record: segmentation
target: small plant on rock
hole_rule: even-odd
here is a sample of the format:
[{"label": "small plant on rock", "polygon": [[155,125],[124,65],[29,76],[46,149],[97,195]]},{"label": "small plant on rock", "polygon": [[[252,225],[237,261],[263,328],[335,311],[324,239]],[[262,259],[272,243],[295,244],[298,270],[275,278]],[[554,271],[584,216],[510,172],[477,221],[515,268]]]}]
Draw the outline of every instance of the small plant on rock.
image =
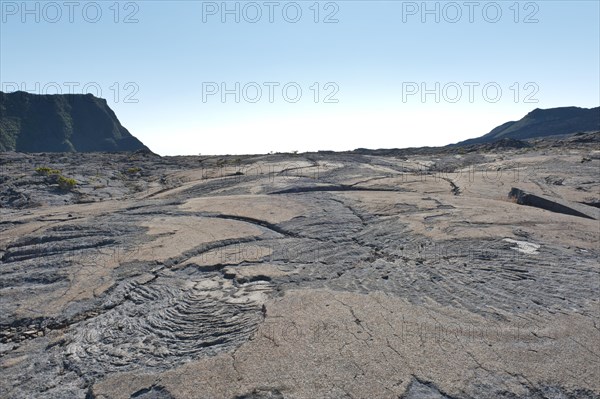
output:
[{"label": "small plant on rock", "polygon": [[35,169],[36,173],[38,173],[40,175],[46,176],[55,175],[59,175],[61,174],[61,170],[55,169],[45,166],[41,167],[39,167]]},{"label": "small plant on rock", "polygon": [[141,172],[141,168],[137,167],[131,167],[126,170],[126,171],[127,174],[132,175]]},{"label": "small plant on rock", "polygon": [[73,189],[77,184],[76,180],[72,178],[68,178],[61,175],[59,175],[57,181],[57,182],[59,186],[62,190],[69,191]]}]

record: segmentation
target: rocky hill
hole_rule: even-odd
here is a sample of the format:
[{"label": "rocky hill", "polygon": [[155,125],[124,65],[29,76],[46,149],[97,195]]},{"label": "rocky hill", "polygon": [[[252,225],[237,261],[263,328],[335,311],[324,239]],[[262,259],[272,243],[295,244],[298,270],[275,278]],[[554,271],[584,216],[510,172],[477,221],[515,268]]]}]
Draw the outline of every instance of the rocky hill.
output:
[{"label": "rocky hill", "polygon": [[0,151],[39,152],[110,152],[147,150],[146,146],[122,126],[115,114],[108,105],[105,99],[97,98],[92,95],[38,95],[21,92],[8,93],[0,92]]},{"label": "rocky hill", "polygon": [[525,117],[518,121],[507,122],[495,128],[487,134],[483,136],[458,143],[457,145],[469,145],[493,142],[502,139],[514,139],[521,140],[539,137],[544,137],[600,130],[600,107],[593,108],[565,107],[545,109],[536,109],[526,115]]}]

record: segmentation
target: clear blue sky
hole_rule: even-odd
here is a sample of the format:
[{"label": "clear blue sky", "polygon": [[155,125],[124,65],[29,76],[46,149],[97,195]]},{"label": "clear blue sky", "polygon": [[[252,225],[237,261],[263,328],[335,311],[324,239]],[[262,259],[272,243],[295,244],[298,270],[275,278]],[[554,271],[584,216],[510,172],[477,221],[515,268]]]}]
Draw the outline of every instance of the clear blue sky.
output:
[{"label": "clear blue sky", "polygon": [[[233,154],[299,150],[346,150],[361,147],[371,148],[442,145],[484,134],[504,121],[519,119],[534,108],[569,106],[596,107],[600,102],[600,10],[598,1],[477,2],[325,1],[226,2],[230,14],[223,11],[223,2],[186,1],[76,2],[70,7],[62,2],[1,1],[0,76],[3,91],[14,91],[14,82],[33,92],[57,93],[56,82],[63,93],[101,90],[125,127],[159,154]],[[231,93],[221,98],[222,83]],[[237,81],[240,102],[235,102]],[[263,95],[257,100],[257,86]],[[431,91],[422,98],[422,89]],[[298,86],[303,94],[296,96]]]}]

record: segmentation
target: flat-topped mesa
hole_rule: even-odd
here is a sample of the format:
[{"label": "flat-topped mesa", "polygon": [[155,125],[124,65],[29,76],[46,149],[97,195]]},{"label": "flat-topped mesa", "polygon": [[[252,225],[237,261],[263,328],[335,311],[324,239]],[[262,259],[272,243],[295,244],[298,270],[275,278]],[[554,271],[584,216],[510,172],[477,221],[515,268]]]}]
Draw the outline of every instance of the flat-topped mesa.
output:
[{"label": "flat-topped mesa", "polygon": [[39,152],[112,152],[148,150],[146,146],[122,126],[114,112],[109,107],[106,100],[89,94],[39,95],[19,91],[11,93],[0,92],[0,151]]}]

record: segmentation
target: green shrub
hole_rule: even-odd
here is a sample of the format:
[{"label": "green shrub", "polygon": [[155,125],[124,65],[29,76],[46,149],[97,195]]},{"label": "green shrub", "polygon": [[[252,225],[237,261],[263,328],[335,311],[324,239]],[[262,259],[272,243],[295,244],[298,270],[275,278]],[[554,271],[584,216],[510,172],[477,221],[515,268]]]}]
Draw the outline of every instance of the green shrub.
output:
[{"label": "green shrub", "polygon": [[39,167],[35,169],[36,173],[37,173],[44,176],[56,175],[60,175],[61,174],[61,170],[53,169],[49,167],[43,166],[44,167]]},{"label": "green shrub", "polygon": [[57,182],[59,186],[62,190],[69,191],[73,189],[77,184],[76,180],[72,178],[67,178],[61,175],[59,176],[58,177]]},{"label": "green shrub", "polygon": [[141,168],[137,167],[131,167],[126,170],[127,175],[128,174],[135,174],[139,172],[141,172]]}]

